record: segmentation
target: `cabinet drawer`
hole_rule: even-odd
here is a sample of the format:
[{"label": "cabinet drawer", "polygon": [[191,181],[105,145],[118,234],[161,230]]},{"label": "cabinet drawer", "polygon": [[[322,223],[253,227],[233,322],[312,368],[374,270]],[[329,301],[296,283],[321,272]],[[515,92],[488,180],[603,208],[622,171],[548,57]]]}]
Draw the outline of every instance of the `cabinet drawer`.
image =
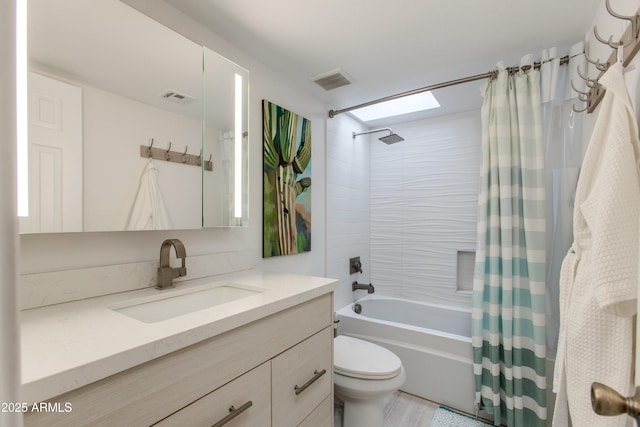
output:
[{"label": "cabinet drawer", "polygon": [[333,400],[333,396],[328,396],[314,411],[297,426],[300,427],[333,427],[333,408],[334,404]]},{"label": "cabinet drawer", "polygon": [[235,409],[237,415],[223,425],[230,427],[234,426],[261,427],[268,425],[264,420],[270,420],[271,415],[270,382],[270,362],[266,362],[218,389],[204,396],[177,412],[154,425],[160,427],[204,426],[209,427],[230,416],[232,412],[231,407]]},{"label": "cabinet drawer", "polygon": [[296,426],[304,419],[332,392],[333,380],[333,340],[331,326],[312,336],[286,351],[272,360],[272,418],[274,426]]}]

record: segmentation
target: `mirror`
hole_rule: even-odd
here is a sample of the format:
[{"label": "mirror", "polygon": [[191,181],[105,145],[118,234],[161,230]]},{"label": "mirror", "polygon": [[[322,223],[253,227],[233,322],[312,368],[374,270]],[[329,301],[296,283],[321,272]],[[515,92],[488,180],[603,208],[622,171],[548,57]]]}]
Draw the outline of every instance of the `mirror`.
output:
[{"label": "mirror", "polygon": [[[246,137],[237,149],[234,136],[237,129],[247,130],[248,71],[173,31],[117,0],[30,0],[28,4],[29,216],[20,218],[20,233],[120,231],[131,229],[195,229],[203,227],[246,225],[248,220],[246,199],[248,174]],[[235,89],[236,76],[241,76],[241,92]]]}]

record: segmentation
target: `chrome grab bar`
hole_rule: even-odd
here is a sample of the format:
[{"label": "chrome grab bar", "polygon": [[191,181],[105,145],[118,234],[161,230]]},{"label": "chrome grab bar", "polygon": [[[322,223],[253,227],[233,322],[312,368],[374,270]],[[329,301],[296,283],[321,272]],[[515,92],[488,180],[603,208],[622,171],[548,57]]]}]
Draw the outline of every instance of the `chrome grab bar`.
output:
[{"label": "chrome grab bar", "polygon": [[236,410],[233,405],[229,409],[229,414],[222,419],[216,423],[211,426],[213,427],[221,427],[223,426],[235,418],[243,412],[252,406],[252,401],[248,401]]},{"label": "chrome grab bar", "polygon": [[304,391],[311,385],[326,373],[326,369],[322,369],[321,371],[314,370],[314,376],[308,381],[303,385],[299,387],[296,384],[294,388],[296,396],[300,394]]}]

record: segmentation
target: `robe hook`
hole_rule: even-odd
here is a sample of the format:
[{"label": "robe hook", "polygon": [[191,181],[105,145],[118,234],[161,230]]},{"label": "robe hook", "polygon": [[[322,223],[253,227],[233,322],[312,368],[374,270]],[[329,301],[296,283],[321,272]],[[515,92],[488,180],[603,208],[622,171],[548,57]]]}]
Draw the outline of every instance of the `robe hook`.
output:
[{"label": "robe hook", "polygon": [[588,92],[585,92],[577,89],[574,84],[573,79],[572,79],[570,83],[573,90],[579,94],[580,95],[588,95]]},{"label": "robe hook", "polygon": [[182,163],[187,163],[187,159],[186,157],[188,149],[188,144],[186,147],[185,145],[185,150],[183,154],[182,155]]},{"label": "robe hook", "polygon": [[613,49],[617,49],[616,50],[624,44],[623,41],[615,42],[612,41],[613,36],[611,35],[608,40],[606,40],[600,36],[600,35],[597,29],[597,26],[594,26],[594,30],[593,30],[595,38],[600,42],[609,46]]},{"label": "robe hook", "polygon": [[170,152],[171,146],[172,144],[170,140],[169,145],[168,149],[165,152],[165,160],[170,161]]},{"label": "robe hook", "polygon": [[154,139],[152,138],[150,138],[151,143],[150,144],[147,148],[147,155],[150,159],[152,156],[152,148],[154,143]]},{"label": "robe hook", "polygon": [[630,21],[632,26],[632,35],[634,39],[638,38],[639,32],[638,34],[640,23],[640,15],[637,14],[633,16],[627,16],[616,13],[611,7],[610,0],[606,0],[605,4],[608,13],[612,16],[619,19],[626,20]]},{"label": "robe hook", "polygon": [[211,162],[212,160],[212,154],[210,154],[208,162]]},{"label": "robe hook", "polygon": [[588,52],[589,51],[585,49],[584,54],[585,58],[587,61],[595,66],[597,70],[601,71],[605,71],[608,69],[609,65],[608,63],[602,63],[598,60],[600,59],[593,60],[589,57]]},{"label": "robe hook", "polygon": [[199,166],[201,166],[202,153],[203,153],[202,149],[201,149],[199,154],[196,158],[196,164]]},{"label": "robe hook", "polygon": [[585,76],[581,73],[580,66],[577,66],[576,69],[578,75],[584,80],[586,85],[590,88],[594,88],[598,87],[598,83],[597,80],[590,79],[588,76]]},{"label": "robe hook", "polygon": [[581,109],[579,110],[575,108],[575,102],[572,106],[572,111],[576,113],[581,113],[587,110],[588,106],[588,103],[587,106],[583,109]]}]

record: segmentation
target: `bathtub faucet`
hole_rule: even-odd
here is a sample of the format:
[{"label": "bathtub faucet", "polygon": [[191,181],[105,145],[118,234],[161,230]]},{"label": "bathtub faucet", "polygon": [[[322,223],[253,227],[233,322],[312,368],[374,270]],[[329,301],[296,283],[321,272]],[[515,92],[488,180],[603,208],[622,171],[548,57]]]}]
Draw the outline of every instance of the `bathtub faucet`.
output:
[{"label": "bathtub faucet", "polygon": [[371,283],[367,285],[368,284],[360,284],[356,281],[352,282],[352,291],[361,290],[366,290],[370,294],[374,293],[375,290],[373,285]]}]

